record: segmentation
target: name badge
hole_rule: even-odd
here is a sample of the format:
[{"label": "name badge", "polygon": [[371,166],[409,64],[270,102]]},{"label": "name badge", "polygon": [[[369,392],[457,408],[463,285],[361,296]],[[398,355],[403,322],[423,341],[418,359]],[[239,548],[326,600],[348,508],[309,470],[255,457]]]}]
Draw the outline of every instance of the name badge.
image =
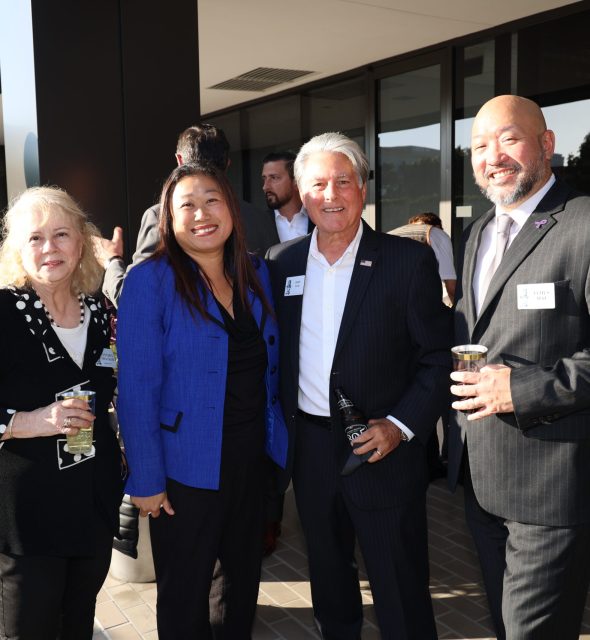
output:
[{"label": "name badge", "polygon": [[517,305],[519,310],[534,309],[555,309],[555,287],[554,283],[539,283],[537,284],[525,284],[517,285]]},{"label": "name badge", "polygon": [[287,296],[296,296],[303,295],[304,285],[305,279],[305,275],[299,275],[301,276],[287,277],[285,286],[284,295]]},{"label": "name badge", "polygon": [[99,359],[96,363],[96,366],[103,367],[116,368],[116,360],[114,355],[110,348],[104,348]]}]

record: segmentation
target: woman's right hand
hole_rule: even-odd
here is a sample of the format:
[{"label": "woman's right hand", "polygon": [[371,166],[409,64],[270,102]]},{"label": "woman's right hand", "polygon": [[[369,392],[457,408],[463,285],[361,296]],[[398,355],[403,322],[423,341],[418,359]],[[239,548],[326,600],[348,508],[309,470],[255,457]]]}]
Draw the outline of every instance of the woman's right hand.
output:
[{"label": "woman's right hand", "polygon": [[170,516],[175,514],[171,504],[168,499],[166,492],[162,492],[153,496],[141,497],[137,497],[131,496],[131,501],[140,511],[140,516],[145,518],[148,514],[153,518],[159,517],[161,508]]},{"label": "woman's right hand", "polygon": [[96,418],[89,409],[88,403],[84,400],[73,398],[69,398],[62,401],[58,401],[30,412],[21,411],[17,412],[14,419],[12,433],[14,438],[26,438],[52,436],[57,434],[70,435],[76,435],[80,428],[90,428]]}]

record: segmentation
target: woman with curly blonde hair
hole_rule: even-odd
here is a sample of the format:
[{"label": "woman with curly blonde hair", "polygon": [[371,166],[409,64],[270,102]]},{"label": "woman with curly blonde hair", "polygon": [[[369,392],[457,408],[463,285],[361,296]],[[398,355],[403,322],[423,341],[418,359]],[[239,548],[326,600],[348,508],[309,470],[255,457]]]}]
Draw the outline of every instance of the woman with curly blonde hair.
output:
[{"label": "woman with curly blonde hair", "polygon": [[[0,450],[0,637],[34,640],[91,640],[96,596],[106,576],[110,562],[112,538],[117,529],[122,486],[120,453],[114,432],[109,428],[107,412],[114,388],[108,317],[92,294],[100,287],[102,270],[93,252],[92,237],[98,232],[66,191],[50,187],[30,188],[14,201],[4,218],[0,256]],[[92,443],[83,451],[71,450],[66,437],[93,425]],[[96,392],[94,414],[86,399],[59,399],[65,392],[84,389]]]}]

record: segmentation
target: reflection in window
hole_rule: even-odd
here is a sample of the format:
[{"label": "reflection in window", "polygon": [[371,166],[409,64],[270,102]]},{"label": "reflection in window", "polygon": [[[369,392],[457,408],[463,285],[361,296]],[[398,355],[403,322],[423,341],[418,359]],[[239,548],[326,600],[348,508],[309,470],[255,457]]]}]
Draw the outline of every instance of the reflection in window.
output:
[{"label": "reflection in window", "polygon": [[466,226],[491,207],[490,202],[483,196],[474,182],[471,164],[470,143],[473,120],[480,107],[494,96],[495,80],[495,44],[492,39],[478,44],[460,49],[457,54],[456,81],[457,91],[455,115],[455,141],[453,178],[454,208],[455,220],[453,230],[454,237],[459,237]]},{"label": "reflection in window", "polygon": [[438,214],[440,198],[440,65],[435,65],[383,79],[379,83],[379,112],[378,137],[379,153],[381,230],[388,231],[407,223],[408,218],[421,212],[431,211]]},{"label": "reflection in window", "polygon": [[304,120],[304,131],[311,137],[323,133],[333,131],[339,131],[354,140],[365,150],[366,88],[364,76],[325,86],[305,92],[302,97],[302,113]]},{"label": "reflection in window", "polygon": [[590,100],[582,100],[573,102],[546,107],[542,109],[549,129],[554,131],[556,138],[556,147],[552,162],[554,172],[571,186],[586,193],[590,193],[590,122],[587,117],[590,112]]}]

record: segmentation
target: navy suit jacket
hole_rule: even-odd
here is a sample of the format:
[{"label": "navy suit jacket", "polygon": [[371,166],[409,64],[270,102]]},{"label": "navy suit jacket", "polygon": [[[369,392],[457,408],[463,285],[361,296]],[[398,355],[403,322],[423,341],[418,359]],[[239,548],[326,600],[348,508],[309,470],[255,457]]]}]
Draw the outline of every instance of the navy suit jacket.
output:
[{"label": "navy suit jacket", "polygon": [[[118,314],[119,395],[118,414],[129,463],[130,474],[126,490],[132,496],[150,496],[164,491],[167,477],[192,487],[218,490],[221,454],[228,353],[228,335],[222,327],[222,319],[215,300],[209,293],[205,302],[209,314],[221,323],[205,320],[197,313],[193,316],[176,291],[173,272],[167,258],[142,262],[127,274]],[[251,294],[252,314],[262,329],[268,355],[266,378],[266,451],[278,465],[286,466],[287,433],[278,397],[278,334],[276,320],[264,312],[262,302]],[[268,272],[263,261],[253,258],[257,273],[268,300],[272,302]]]},{"label": "navy suit jacket", "polygon": [[[351,449],[341,424],[333,388],[340,386],[369,419],[394,415],[417,435],[411,442],[402,444],[380,462],[365,465],[341,481],[349,496],[360,508],[384,508],[404,503],[423,493],[427,484],[427,472],[424,445],[449,399],[448,380],[450,369],[451,322],[449,310],[442,304],[441,285],[434,254],[429,248],[414,241],[376,232],[363,222],[364,228],[353,270],[335,350],[330,383],[330,405],[335,448],[339,449],[343,465]],[[299,371],[299,344],[302,304],[302,296],[284,296],[286,277],[305,275],[311,236],[274,246],[267,254],[281,333],[281,397],[292,442],[297,408]],[[289,449],[288,471],[292,468],[293,447]]]}]

